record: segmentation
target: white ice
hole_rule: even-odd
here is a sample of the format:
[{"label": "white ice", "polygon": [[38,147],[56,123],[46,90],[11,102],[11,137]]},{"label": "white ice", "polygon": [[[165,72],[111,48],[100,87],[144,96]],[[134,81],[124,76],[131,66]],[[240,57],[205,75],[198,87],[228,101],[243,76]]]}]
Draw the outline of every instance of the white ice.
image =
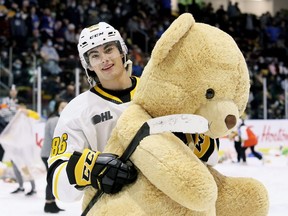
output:
[{"label": "white ice", "polygon": [[[230,176],[242,176],[255,178],[262,182],[266,187],[269,193],[270,201],[270,207],[269,216],[284,216],[288,215],[288,161],[287,157],[281,156],[267,156],[264,164],[255,158],[247,157],[247,165],[239,164],[228,161],[216,165],[215,168],[224,174]],[[0,179],[0,216],[36,216],[47,215],[43,211],[45,199],[45,173],[35,180],[36,182],[37,194],[31,197],[27,197],[24,193],[20,194],[10,194],[10,192],[16,189],[18,185],[17,183],[7,183]],[[58,206],[66,210],[55,215],[64,216],[77,216],[81,215],[81,202],[69,203],[64,203],[57,200]],[[30,189],[30,184],[26,181],[24,185],[27,193]]]}]

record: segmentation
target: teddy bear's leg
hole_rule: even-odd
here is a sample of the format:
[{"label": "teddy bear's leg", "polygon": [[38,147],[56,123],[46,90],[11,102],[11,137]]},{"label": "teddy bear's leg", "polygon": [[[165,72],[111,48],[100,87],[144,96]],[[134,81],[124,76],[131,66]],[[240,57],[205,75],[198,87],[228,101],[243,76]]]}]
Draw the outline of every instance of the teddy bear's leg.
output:
[{"label": "teddy bear's leg", "polygon": [[[89,211],[86,216],[109,216],[113,215],[122,216],[143,216],[147,215],[141,208],[136,201],[125,193],[118,193],[111,196],[111,195],[104,194],[93,206]],[[96,190],[92,188],[88,188],[85,192],[83,199],[82,207],[82,211],[85,211],[84,210],[92,198],[95,194]]]},{"label": "teddy bear's leg", "polygon": [[218,187],[218,196],[216,204],[216,214],[220,216],[241,216],[245,215],[254,216],[264,216],[268,215],[269,206],[269,202],[268,193],[265,187],[258,181],[254,179],[250,178],[244,178],[228,177],[221,174],[216,170],[211,167],[208,167],[215,180]]}]

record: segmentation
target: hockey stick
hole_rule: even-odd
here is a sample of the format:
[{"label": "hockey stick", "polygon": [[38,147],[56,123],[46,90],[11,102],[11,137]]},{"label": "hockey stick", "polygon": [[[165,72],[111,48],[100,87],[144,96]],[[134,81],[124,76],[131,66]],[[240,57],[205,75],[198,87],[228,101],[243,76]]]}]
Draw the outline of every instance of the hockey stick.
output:
[{"label": "hockey stick", "polygon": [[[134,137],[129,145],[120,158],[121,161],[125,162],[128,160],[139,144],[141,140],[150,135],[157,134],[165,132],[177,132],[193,134],[196,133],[205,133],[208,129],[208,121],[203,117],[198,115],[188,114],[176,114],[154,118],[149,120],[143,124]],[[89,211],[98,200],[103,195],[103,191],[98,190],[85,209],[81,215],[82,216],[86,216]]]},{"label": "hockey stick", "polygon": [[165,132],[177,132],[193,134],[196,133],[205,133],[208,129],[208,121],[203,117],[198,115],[188,114],[176,114],[154,118],[149,120],[142,125],[123,154],[120,158],[121,161],[125,162],[129,159],[131,155],[135,150],[141,140],[150,135],[157,134]]}]

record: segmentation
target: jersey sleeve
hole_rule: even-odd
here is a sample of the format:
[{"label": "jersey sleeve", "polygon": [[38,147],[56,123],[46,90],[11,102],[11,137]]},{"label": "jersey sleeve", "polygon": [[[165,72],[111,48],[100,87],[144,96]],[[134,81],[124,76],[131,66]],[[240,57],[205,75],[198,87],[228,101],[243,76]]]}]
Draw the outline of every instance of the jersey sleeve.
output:
[{"label": "jersey sleeve", "polygon": [[61,117],[60,117],[54,132],[50,155],[48,162],[49,167],[48,172],[47,178],[48,184],[52,184],[52,191],[55,197],[60,200],[67,202],[72,202],[81,199],[83,192],[75,188],[76,185],[70,185],[66,171],[66,167],[69,159],[74,151],[82,152],[84,148],[88,148],[88,141],[85,135],[85,127],[86,123],[80,118],[73,118],[67,121],[61,113]]},{"label": "jersey sleeve", "polygon": [[202,161],[206,164],[212,166],[216,165],[218,162],[218,157],[219,143],[219,139],[213,139],[203,134],[194,134],[192,135],[193,141],[195,146],[193,151],[196,156]]}]

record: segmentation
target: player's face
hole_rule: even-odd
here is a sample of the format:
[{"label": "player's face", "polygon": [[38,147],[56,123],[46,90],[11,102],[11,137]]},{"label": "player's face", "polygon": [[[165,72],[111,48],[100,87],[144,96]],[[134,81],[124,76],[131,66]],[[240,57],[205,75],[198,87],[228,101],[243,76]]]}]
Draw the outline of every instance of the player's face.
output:
[{"label": "player's face", "polygon": [[125,70],[122,59],[123,58],[123,54],[121,54],[115,42],[109,42],[107,43],[99,46],[92,49],[87,52],[88,56],[90,65],[89,69],[95,71],[100,82],[109,80],[114,79],[122,74]]}]

